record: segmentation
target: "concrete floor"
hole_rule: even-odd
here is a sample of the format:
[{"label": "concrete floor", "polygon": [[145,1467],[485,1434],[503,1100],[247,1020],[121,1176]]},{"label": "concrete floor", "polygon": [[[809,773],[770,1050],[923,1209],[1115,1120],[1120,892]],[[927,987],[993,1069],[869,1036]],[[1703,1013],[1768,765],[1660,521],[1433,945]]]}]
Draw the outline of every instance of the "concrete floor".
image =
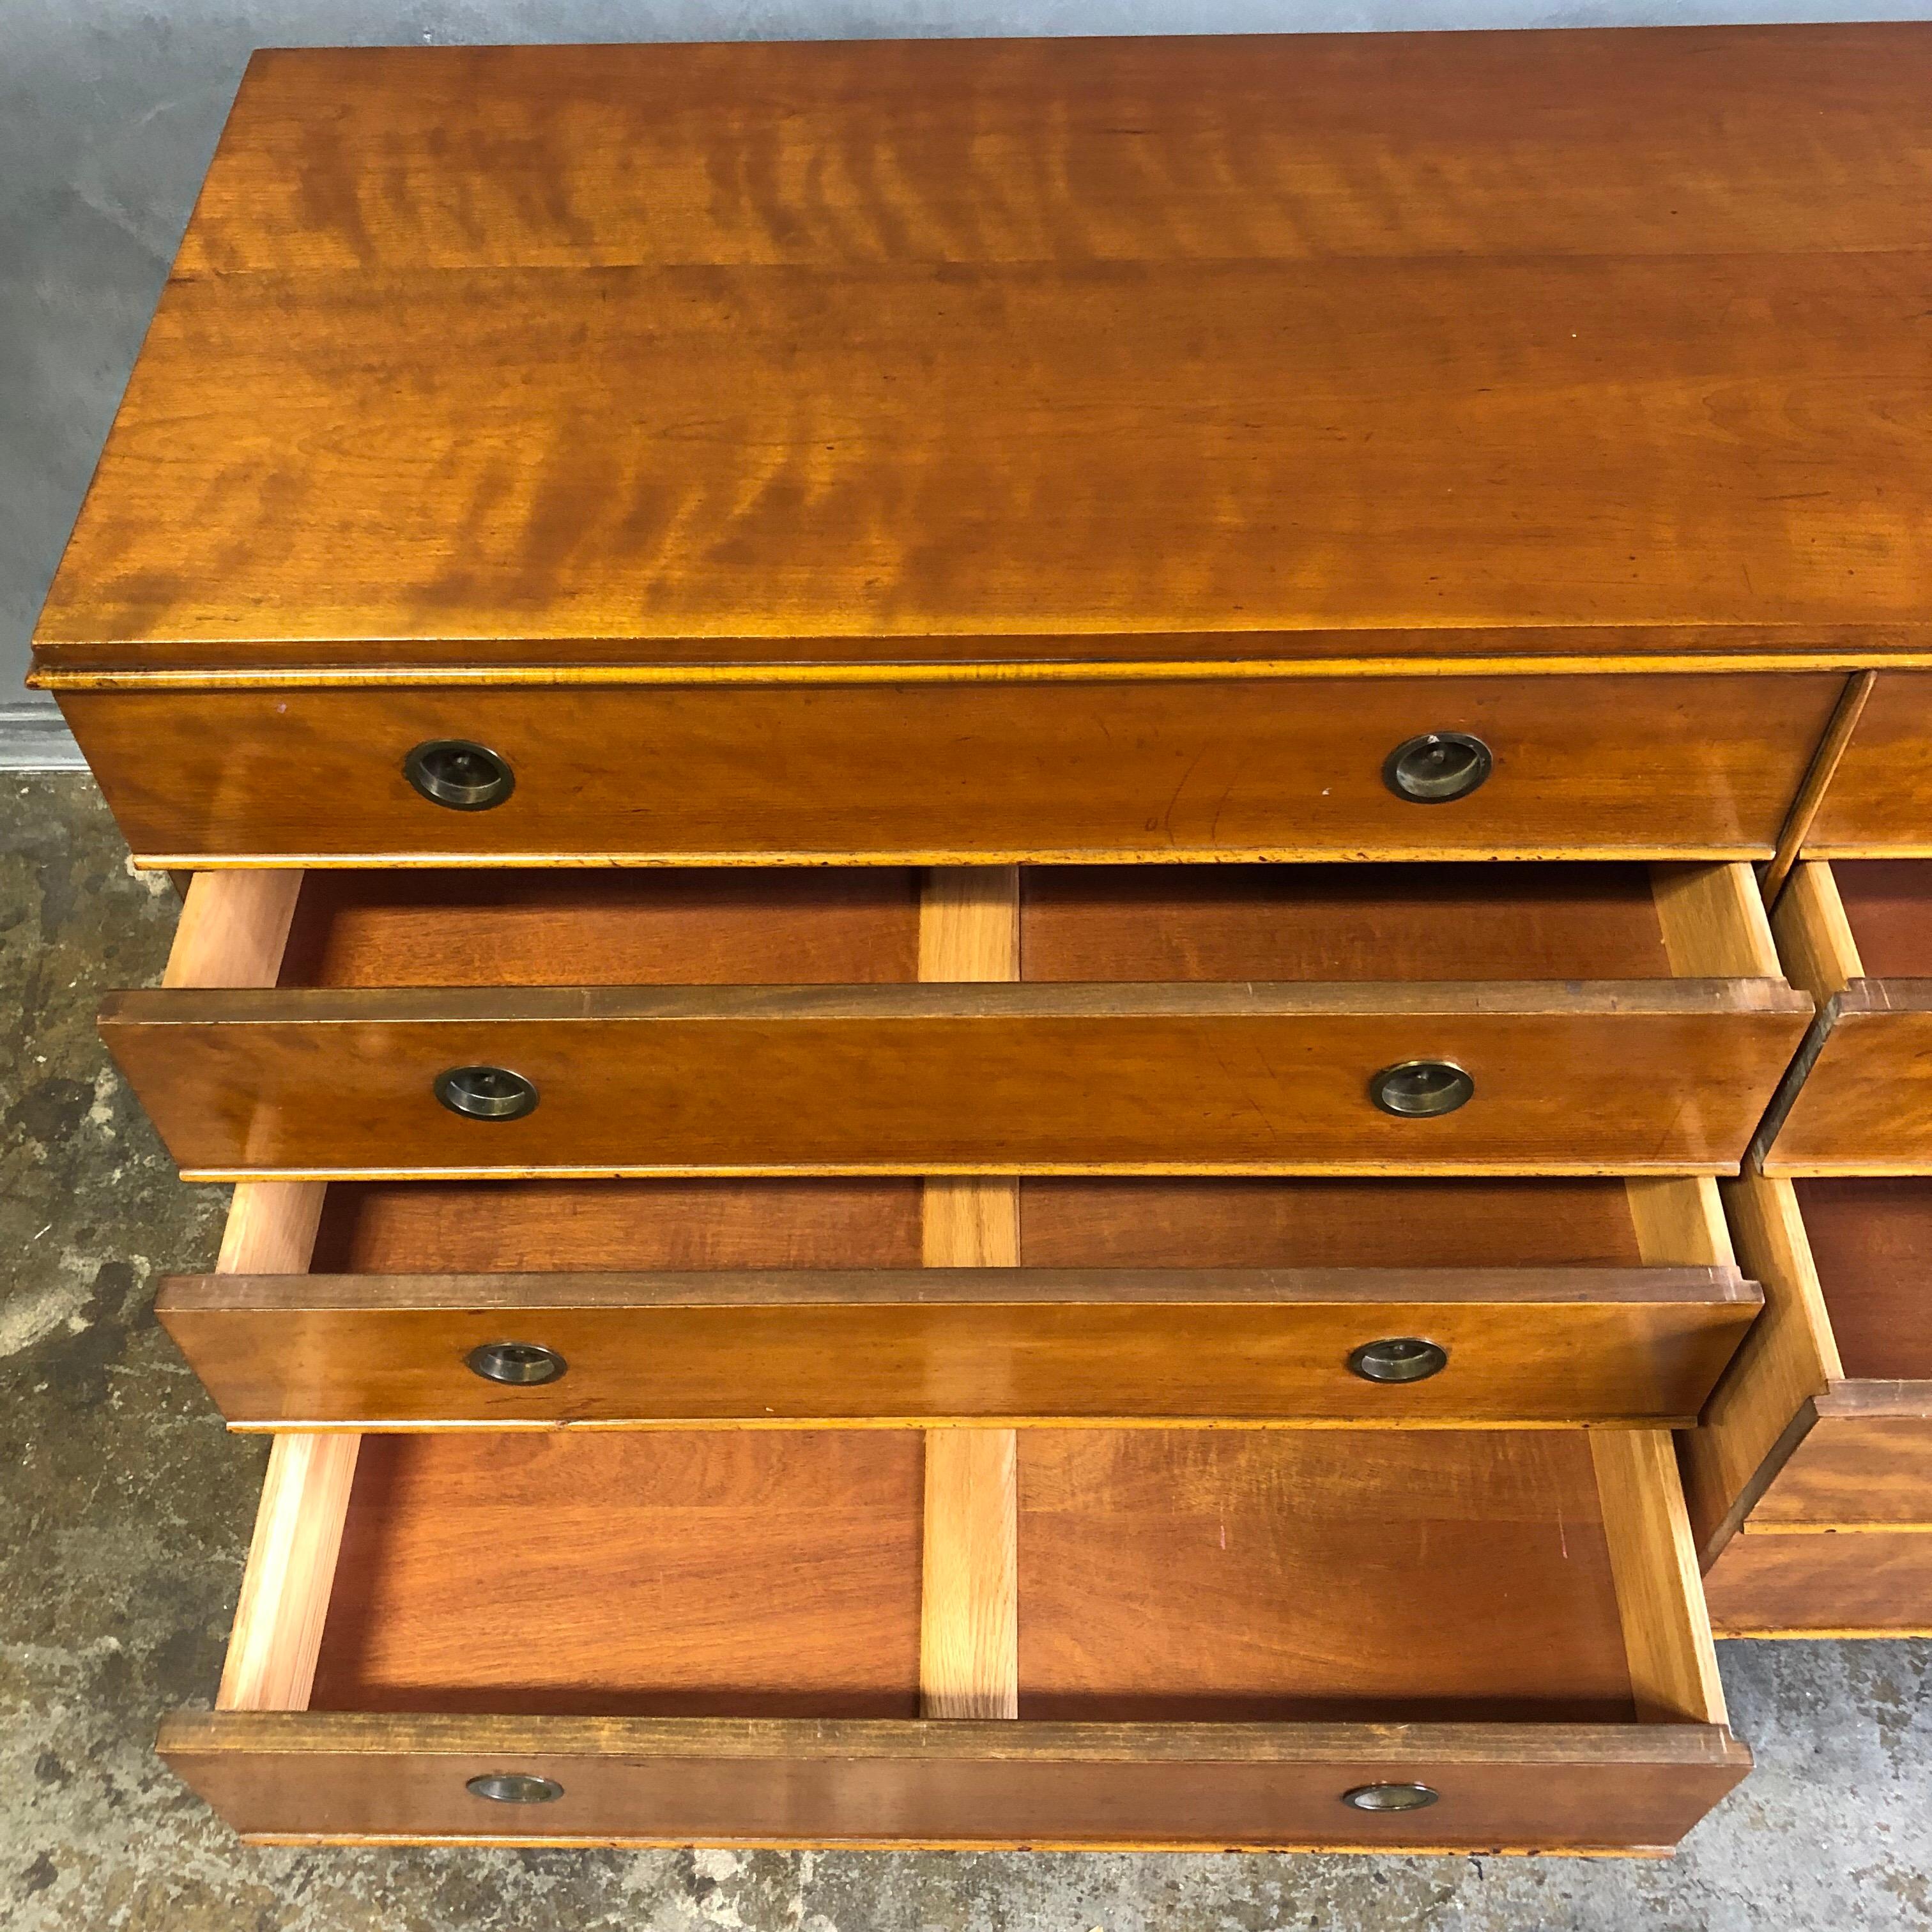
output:
[{"label": "concrete floor", "polygon": [[208,1700],[218,1678],[266,1450],[230,1436],[149,1312],[157,1275],[212,1262],[224,1194],[182,1186],[97,1041],[92,1015],[102,992],[158,977],[176,908],[168,882],[133,875],[112,823],[86,778],[0,776],[0,1252],[12,1258],[0,1303],[0,1920],[14,1932],[168,1928],[168,1932],[720,1927],[757,1932],[974,1932],[1019,1925],[1058,1932],[1262,1932],[1262,1928],[1406,1928],[1828,1932],[1932,1926],[1932,1642],[1720,1646],[1734,1727],[1757,1751],[1757,1772],[1667,1862],[1336,1857],[255,1851],[244,1848],[151,1756],[151,1736],[164,1708]]}]

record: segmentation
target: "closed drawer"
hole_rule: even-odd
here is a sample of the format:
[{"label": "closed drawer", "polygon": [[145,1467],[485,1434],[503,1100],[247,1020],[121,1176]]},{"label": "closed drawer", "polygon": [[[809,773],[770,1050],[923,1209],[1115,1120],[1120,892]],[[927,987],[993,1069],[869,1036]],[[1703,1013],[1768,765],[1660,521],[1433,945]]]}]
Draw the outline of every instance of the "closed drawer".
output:
[{"label": "closed drawer", "polygon": [[977,1218],[1010,1217],[1009,1264],[928,1266],[952,1193],[900,1180],[243,1184],[232,1211],[219,1273],[164,1283],[157,1312],[232,1425],[257,1429],[601,1425],[1163,1421],[1434,1424],[1691,1422],[1762,1301],[1735,1268],[1709,1179],[1581,1181],[1052,1180],[978,1184]]},{"label": "closed drawer", "polygon": [[1922,1312],[1932,1275],[1932,1178],[1780,1179],[1754,1174],[1722,1186],[1740,1259],[1762,1282],[1766,1306],[1706,1410],[1703,1427],[1682,1438],[1689,1496],[1714,1621],[1721,1635],[1932,1633],[1932,1336]]},{"label": "closed drawer", "polygon": [[1758,1155],[1766,1173],[1796,1174],[1912,1173],[1932,1170],[1932,860],[1812,861],[1798,866],[1778,905],[1773,925],[1788,973],[1817,1000],[1819,1012],[1760,1134]]},{"label": "closed drawer", "polygon": [[[244,1834],[267,1840],[869,1845],[1654,1850],[1672,1844],[1748,1768],[1727,1730],[1666,1435],[1655,1432],[1036,1431],[741,1431],[278,1436],[216,1710],[169,1719],[160,1747],[172,1766]],[[951,1480],[961,1448],[992,1450],[968,1486]]]},{"label": "closed drawer", "polygon": [[1781,979],[1748,868],[1714,867],[1265,867],[267,874],[197,875],[164,988],[111,998],[103,1031],[176,1157],[190,1177],[956,1172],[1695,1173],[1733,1168],[1809,1020],[1811,1004]]},{"label": "closed drawer", "polygon": [[[1025,665],[954,681],[61,692],[63,709],[133,848],[145,863],[189,867],[256,861],[767,862],[785,860],[953,860],[1548,856],[1762,857],[1772,851],[1844,682],[1832,674],[1394,677],[1039,676]],[[1446,732],[1480,740],[1489,775],[1464,796],[1418,801],[1391,788],[1384,768],[1400,746]],[[405,768],[417,747],[454,742],[478,745],[500,761],[512,783],[498,804],[442,804],[414,788]]]}]

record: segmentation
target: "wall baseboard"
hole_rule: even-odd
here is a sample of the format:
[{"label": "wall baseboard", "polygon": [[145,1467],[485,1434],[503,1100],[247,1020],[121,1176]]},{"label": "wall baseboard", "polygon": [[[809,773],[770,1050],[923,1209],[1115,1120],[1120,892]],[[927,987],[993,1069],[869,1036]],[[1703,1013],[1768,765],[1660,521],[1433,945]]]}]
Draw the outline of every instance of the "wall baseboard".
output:
[{"label": "wall baseboard", "polygon": [[0,706],[0,770],[20,772],[80,771],[86,769],[83,758],[58,710],[50,704],[22,704]]}]

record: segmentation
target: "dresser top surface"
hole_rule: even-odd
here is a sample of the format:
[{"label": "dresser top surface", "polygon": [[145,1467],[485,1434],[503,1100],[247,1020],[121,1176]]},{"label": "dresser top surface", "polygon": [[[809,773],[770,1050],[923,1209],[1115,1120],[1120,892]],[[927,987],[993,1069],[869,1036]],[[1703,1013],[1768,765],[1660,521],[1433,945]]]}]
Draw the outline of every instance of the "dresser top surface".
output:
[{"label": "dresser top surface", "polygon": [[44,672],[350,664],[670,664],[1725,653],[1926,650],[1932,628],[1932,25],[1282,38],[286,51],[252,61],[36,635]]}]

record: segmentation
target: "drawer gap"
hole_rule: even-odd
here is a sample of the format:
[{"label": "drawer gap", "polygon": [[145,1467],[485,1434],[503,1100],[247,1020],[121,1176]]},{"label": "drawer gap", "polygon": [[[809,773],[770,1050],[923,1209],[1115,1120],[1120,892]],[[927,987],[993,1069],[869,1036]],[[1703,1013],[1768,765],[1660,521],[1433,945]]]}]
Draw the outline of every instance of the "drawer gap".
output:
[{"label": "drawer gap", "polygon": [[[1028,1178],[1018,1181],[1019,1262],[1035,1268],[1628,1267],[1724,1265],[1732,1258],[1697,1207],[1708,1184],[1696,1178],[1667,1180]],[[922,1184],[916,1180],[722,1180],[610,1181],[332,1182],[327,1184],[312,1263],[316,1274],[464,1274],[657,1269],[908,1268],[922,1264]],[[1676,1225],[1652,1229],[1649,1202],[1689,1202]]]},{"label": "drawer gap", "polygon": [[[1548,862],[1531,866],[1414,863],[949,868],[343,870],[196,874],[165,982],[181,988],[362,988],[902,984],[919,979],[1021,979],[1045,983],[1402,983],[1779,976],[1748,866]],[[922,971],[920,899],[936,880],[1013,877],[1020,876],[1018,971]]]},{"label": "drawer gap", "polygon": [[398,987],[902,983],[918,978],[920,872],[907,868],[734,868],[311,871],[305,875],[278,981],[284,987]]},{"label": "drawer gap", "polygon": [[[310,871],[302,879],[276,981],[286,988],[904,983],[920,977],[1018,978],[1046,983],[1586,981],[1775,975],[1775,967],[1732,944],[1726,957],[1688,962],[1678,946],[1684,880],[1750,878],[1747,867],[1555,862],[1520,866],[1469,863],[1023,868],[1019,974],[922,974],[919,959],[920,871],[902,868]],[[1012,868],[946,868],[938,874],[1008,874]]]},{"label": "drawer gap", "polygon": [[626,1269],[910,1268],[921,1264],[921,1182],[911,1179],[812,1180],[329,1182],[313,1264],[318,1274],[387,1274],[600,1271]]},{"label": "drawer gap", "polygon": [[1626,864],[1547,864],[1522,869],[1494,866],[1368,864],[1346,866],[1028,868],[1024,874],[1022,915],[1022,976],[1032,981],[1064,982],[1560,980],[1669,978],[1673,971],[1648,866]]}]

